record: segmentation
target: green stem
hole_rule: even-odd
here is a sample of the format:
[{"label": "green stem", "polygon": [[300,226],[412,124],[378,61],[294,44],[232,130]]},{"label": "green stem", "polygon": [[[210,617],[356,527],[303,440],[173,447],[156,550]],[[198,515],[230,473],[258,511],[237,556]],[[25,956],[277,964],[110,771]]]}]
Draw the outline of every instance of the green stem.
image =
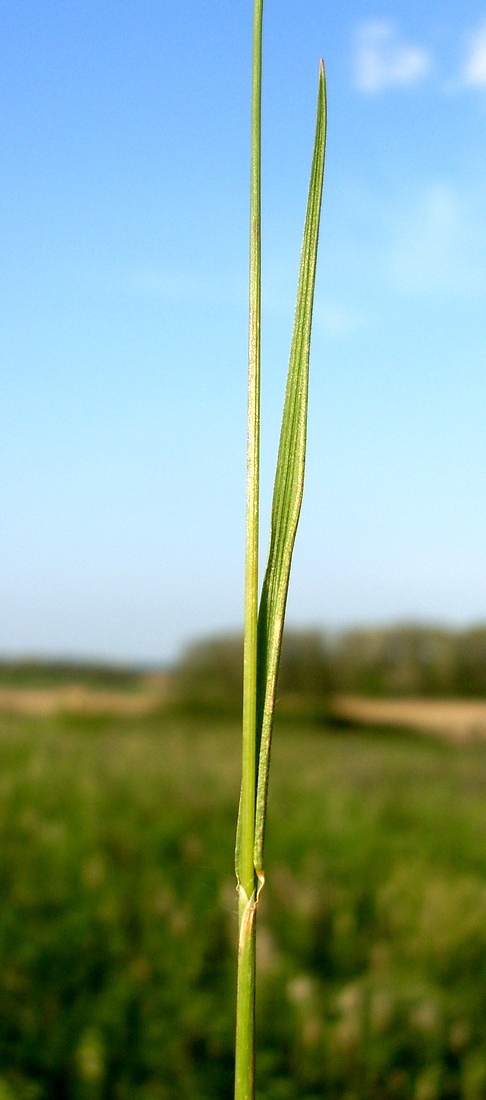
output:
[{"label": "green stem", "polygon": [[256,728],[258,584],[260,392],[261,248],[261,96],[263,0],[254,0],[251,144],[249,316],[247,480],[244,657],[242,778],[236,860],[239,896],[239,935],[236,1032],[235,1100],[252,1100],[254,1094],[255,941],[255,885],[254,854],[256,778]]}]

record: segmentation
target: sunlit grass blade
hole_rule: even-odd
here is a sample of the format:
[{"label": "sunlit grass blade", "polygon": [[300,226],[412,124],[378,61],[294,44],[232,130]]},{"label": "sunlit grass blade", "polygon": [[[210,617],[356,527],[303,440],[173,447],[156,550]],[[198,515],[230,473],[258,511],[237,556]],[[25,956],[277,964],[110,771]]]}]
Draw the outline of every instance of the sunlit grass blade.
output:
[{"label": "sunlit grass blade", "polygon": [[271,739],[277,678],[292,556],[303,493],[307,426],[308,376],[311,331],[326,139],[326,92],[324,67],[321,60],[320,66],[315,140],[303,241],[293,334],[273,496],[269,554],[262,592],[258,622],[257,785],[255,823],[254,865],[261,885],[263,881],[263,848]]},{"label": "sunlit grass blade", "polygon": [[247,478],[244,641],[242,751],[242,776],[235,859],[238,888],[238,966],[236,1011],[235,1100],[254,1100],[255,992],[255,872],[253,860],[255,816],[256,772],[256,740],[258,593],[259,486],[260,412],[261,232],[261,109],[263,0],[254,0],[252,83],[250,197],[250,249]]},{"label": "sunlit grass blade", "polygon": [[261,290],[261,104],[263,0],[254,0],[253,39],[250,194],[250,242],[247,449],[247,487],[246,510],[243,691],[242,777],[235,857],[235,864],[238,881],[240,923],[245,905],[249,902],[254,891],[255,877],[253,859],[256,770],[255,748],[256,743],[257,645],[258,615],[259,478],[260,424]]}]

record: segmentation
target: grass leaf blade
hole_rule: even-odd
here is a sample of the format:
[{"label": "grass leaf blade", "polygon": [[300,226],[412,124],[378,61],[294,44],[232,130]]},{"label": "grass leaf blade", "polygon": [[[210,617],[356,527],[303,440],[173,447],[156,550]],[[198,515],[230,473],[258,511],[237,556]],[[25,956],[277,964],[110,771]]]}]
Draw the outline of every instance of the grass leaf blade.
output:
[{"label": "grass leaf blade", "polygon": [[300,512],[303,490],[307,426],[308,374],[313,303],[323,181],[326,131],[326,93],[324,67],[321,60],[320,67],[315,140],[301,258],[294,325],[273,497],[269,554],[260,603],[258,626],[258,698],[257,721],[258,748],[254,862],[259,881],[263,883],[263,848],[271,739],[276,687],[292,555]]}]

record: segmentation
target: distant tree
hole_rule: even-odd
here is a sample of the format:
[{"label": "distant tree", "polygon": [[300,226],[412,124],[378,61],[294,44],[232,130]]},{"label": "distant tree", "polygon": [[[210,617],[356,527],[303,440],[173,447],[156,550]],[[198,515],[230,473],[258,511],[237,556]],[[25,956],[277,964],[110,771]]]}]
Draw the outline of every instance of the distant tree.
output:
[{"label": "distant tree", "polygon": [[457,689],[457,644],[455,635],[443,629],[406,624],[384,629],[357,630],[348,632],[338,638],[331,653],[332,672],[335,689],[339,691],[381,696],[395,695],[402,696],[410,695],[441,696],[454,694]]},{"label": "distant tree", "polygon": [[239,713],[242,701],[242,683],[243,644],[241,635],[226,635],[198,641],[187,648],[175,670],[174,681],[176,699],[179,705],[190,711],[216,713]]},{"label": "distant tree", "polygon": [[16,660],[0,659],[0,687],[19,688],[56,688],[65,686],[78,685],[91,689],[108,690],[112,689],[129,690],[142,687],[146,670],[140,668],[89,662],[39,660],[26,658]]},{"label": "distant tree", "polygon": [[458,637],[456,663],[456,682],[457,694],[465,696],[486,696],[486,627],[478,627],[463,633]]},{"label": "distant tree", "polygon": [[[462,632],[414,624],[403,624],[386,628],[356,629],[327,639],[318,631],[286,631],[284,635],[277,696],[277,712],[280,716],[317,718],[326,716],[328,701],[333,693],[351,693],[371,696],[486,697],[486,626]],[[236,634],[203,640],[192,645],[185,651],[174,673],[175,694],[180,706],[193,711],[240,714],[242,699],[242,638]]]},{"label": "distant tree", "polygon": [[277,713],[300,714],[312,717],[324,717],[328,700],[332,686],[330,662],[323,635],[317,631],[289,631],[284,632],[277,695]]},{"label": "distant tree", "polygon": [[[240,713],[242,698],[242,671],[243,649],[241,636],[229,635],[202,640],[189,646],[183,654],[174,674],[175,697],[182,708],[198,712]],[[300,713],[314,715],[321,711],[330,692],[330,669],[328,656],[322,635],[316,631],[287,631],[284,635],[278,687],[278,699],[277,710],[281,713]]]}]

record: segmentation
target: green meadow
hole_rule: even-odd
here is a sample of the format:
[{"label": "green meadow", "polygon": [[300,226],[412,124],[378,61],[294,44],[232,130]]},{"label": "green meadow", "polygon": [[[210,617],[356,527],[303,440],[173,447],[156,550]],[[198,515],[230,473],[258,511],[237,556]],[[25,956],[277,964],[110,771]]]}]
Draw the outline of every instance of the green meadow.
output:
[{"label": "green meadow", "polygon": [[[234,830],[240,771],[239,725],[178,718],[18,718],[0,718],[0,1100],[229,1100],[233,1091],[236,896],[233,869]],[[453,1100],[482,1100],[486,1094],[486,745],[453,746],[411,735],[296,727],[286,723],[275,728],[266,852],[267,881],[262,898],[258,928],[257,1093],[263,1100]]]}]

